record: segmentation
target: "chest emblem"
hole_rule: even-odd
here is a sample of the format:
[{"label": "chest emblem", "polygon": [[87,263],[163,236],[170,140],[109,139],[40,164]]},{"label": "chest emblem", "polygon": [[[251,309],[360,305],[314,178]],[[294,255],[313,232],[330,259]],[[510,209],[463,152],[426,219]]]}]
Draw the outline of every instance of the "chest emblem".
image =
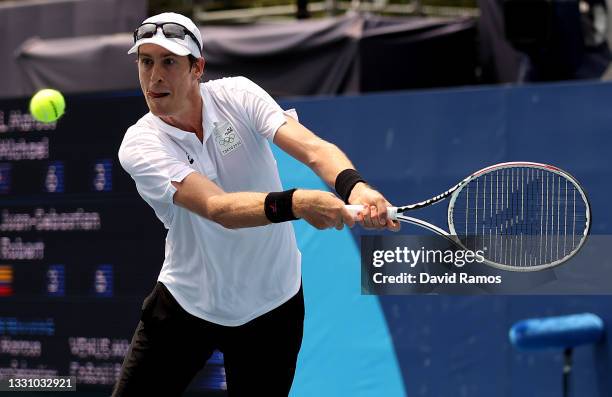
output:
[{"label": "chest emblem", "polygon": [[227,121],[222,122],[215,122],[214,125],[213,133],[216,146],[224,157],[237,149],[242,145],[242,141],[240,136],[233,126]]}]

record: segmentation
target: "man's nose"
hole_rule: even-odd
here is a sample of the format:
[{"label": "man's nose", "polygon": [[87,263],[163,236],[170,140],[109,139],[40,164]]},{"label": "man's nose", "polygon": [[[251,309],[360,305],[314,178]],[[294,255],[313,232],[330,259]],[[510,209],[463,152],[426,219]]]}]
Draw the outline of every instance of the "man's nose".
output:
[{"label": "man's nose", "polygon": [[161,65],[158,63],[154,63],[152,70],[151,77],[151,82],[153,83],[163,81],[163,71]]}]

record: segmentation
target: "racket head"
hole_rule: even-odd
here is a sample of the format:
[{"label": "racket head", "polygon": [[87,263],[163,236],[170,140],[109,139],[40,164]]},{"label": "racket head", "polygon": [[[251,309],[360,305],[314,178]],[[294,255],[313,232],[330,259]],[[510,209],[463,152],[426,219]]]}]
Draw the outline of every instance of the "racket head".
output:
[{"label": "racket head", "polygon": [[455,237],[462,247],[474,251],[483,250],[485,263],[498,269],[523,272],[542,270],[556,266],[568,260],[578,252],[586,240],[591,228],[591,207],[585,191],[576,179],[565,171],[551,165],[529,162],[506,162],[487,167],[476,172],[464,180],[451,196],[448,211],[448,223],[450,234]]}]

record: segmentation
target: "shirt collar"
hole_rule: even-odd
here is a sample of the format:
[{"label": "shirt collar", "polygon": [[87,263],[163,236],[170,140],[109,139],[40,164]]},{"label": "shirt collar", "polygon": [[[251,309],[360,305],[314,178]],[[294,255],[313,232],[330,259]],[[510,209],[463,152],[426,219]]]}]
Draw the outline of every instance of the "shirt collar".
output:
[{"label": "shirt collar", "polygon": [[[214,125],[217,121],[217,114],[211,97],[205,85],[206,84],[200,84],[200,91],[202,99],[202,113],[204,137],[203,142],[204,144],[212,133]],[[166,123],[160,118],[150,113],[156,124],[166,133],[177,140],[184,141],[189,139],[193,139],[192,136],[195,137],[195,133],[182,130]]]},{"label": "shirt collar", "polygon": [[207,84],[201,84],[200,87],[203,103],[203,107],[202,112],[204,132],[204,140],[204,144],[212,134],[215,125],[219,119],[215,104],[206,85]]}]

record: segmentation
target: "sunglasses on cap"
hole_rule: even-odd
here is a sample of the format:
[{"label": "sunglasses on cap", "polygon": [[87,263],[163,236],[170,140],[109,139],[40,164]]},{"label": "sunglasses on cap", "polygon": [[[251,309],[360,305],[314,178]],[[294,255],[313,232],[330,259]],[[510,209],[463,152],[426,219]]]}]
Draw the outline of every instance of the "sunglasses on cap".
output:
[{"label": "sunglasses on cap", "polygon": [[201,46],[195,35],[184,26],[174,22],[158,23],[144,23],[134,31],[134,44],[139,40],[153,37],[157,33],[157,29],[161,26],[163,34],[167,38],[174,38],[184,40],[186,35],[192,38],[197,45],[201,56],[202,54]]}]

